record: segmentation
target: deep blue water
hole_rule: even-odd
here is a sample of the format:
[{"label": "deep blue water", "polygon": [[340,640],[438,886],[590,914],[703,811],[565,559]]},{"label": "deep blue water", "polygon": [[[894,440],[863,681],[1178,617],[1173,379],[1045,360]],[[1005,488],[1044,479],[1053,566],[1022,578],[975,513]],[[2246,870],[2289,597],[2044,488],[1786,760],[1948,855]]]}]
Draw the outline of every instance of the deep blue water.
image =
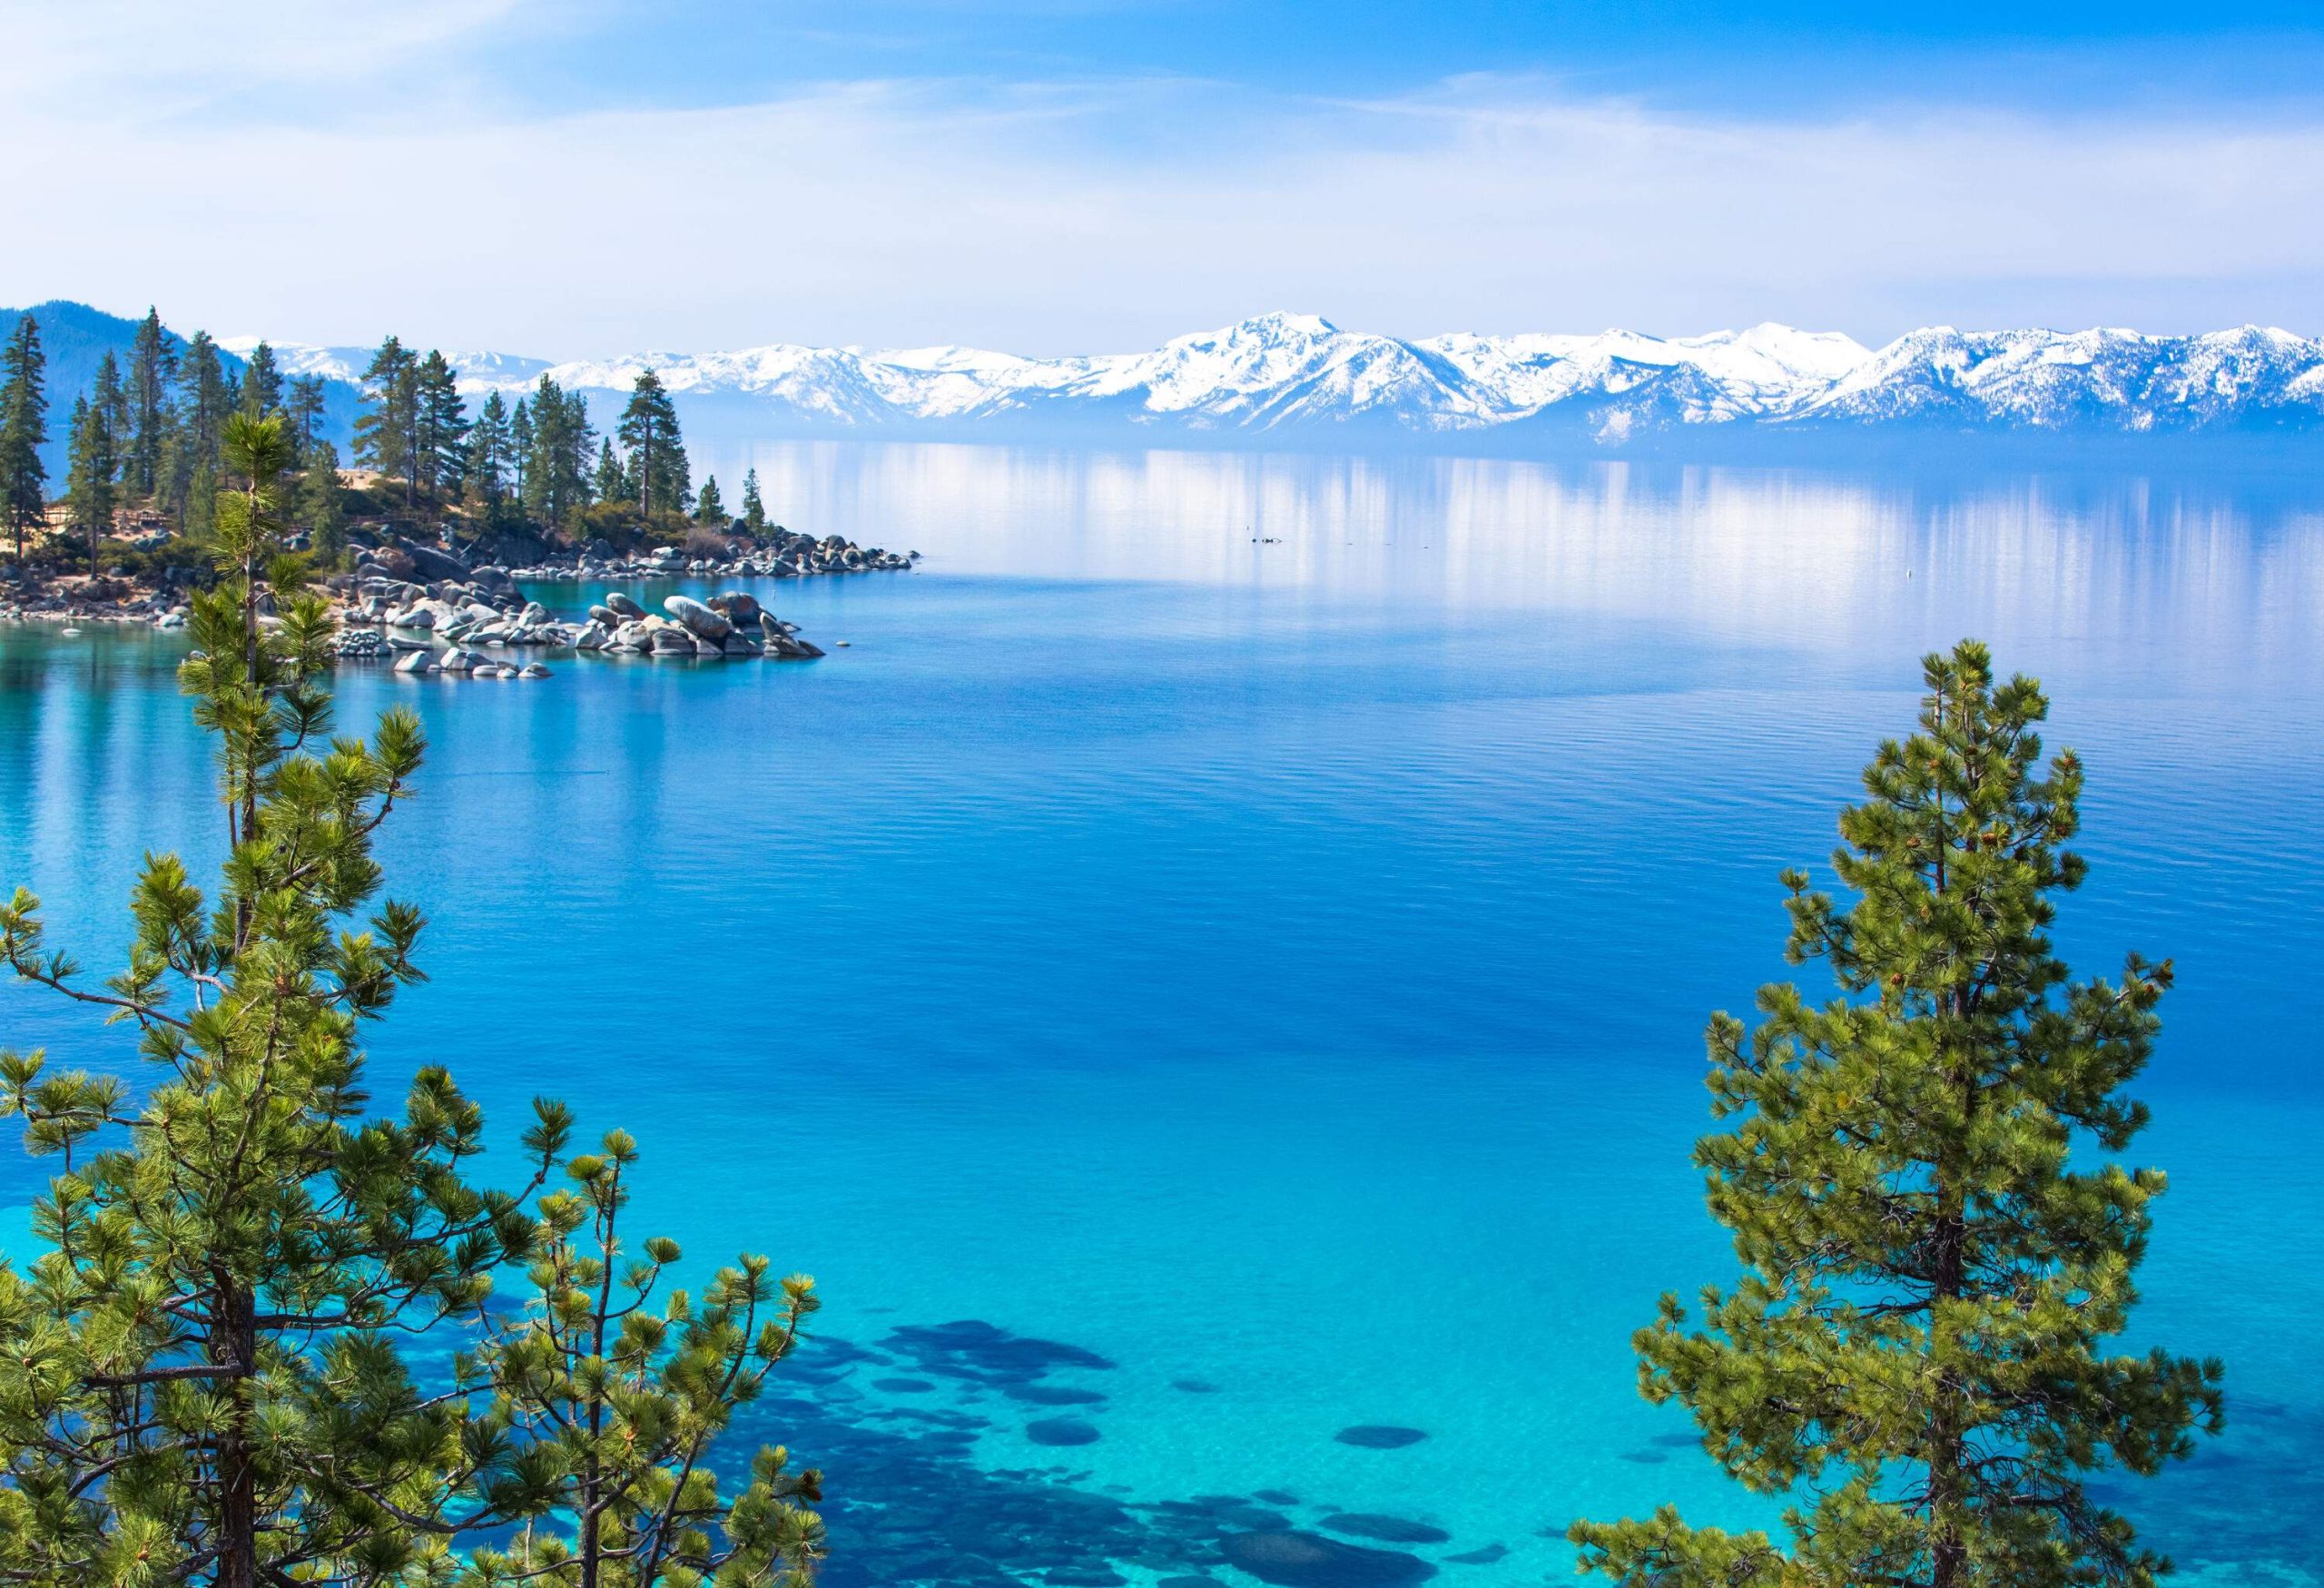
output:
[{"label": "deep blue water", "polygon": [[[1686,1156],[1705,1119],[1699,1028],[1783,971],[1779,868],[1823,862],[1872,746],[1910,728],[1921,653],[1974,633],[2051,688],[2054,734],[2087,758],[2089,885],[2065,906],[2062,943],[2092,973],[2135,948],[2178,962],[2137,1159],[2170,1169],[2138,1335],[2230,1361],[2230,1432],[2194,1463],[2120,1498],[2199,1582],[2313,1583],[2324,1541],[2324,1405],[2314,1366],[2324,1253],[2315,1210],[2324,770],[2324,488],[2263,481],[1840,476],[1443,462],[818,446],[761,450],[766,495],[791,526],[928,553],[921,572],[777,586],[769,599],[833,652],[812,666],[575,662],[522,686],[342,676],[350,726],[391,699],[419,705],[434,744],[423,796],[395,820],[383,854],[396,887],[427,901],[430,976],[376,1033],[379,1080],[440,1060],[509,1125],[544,1090],[643,1139],[642,1213],[704,1265],[746,1246],[820,1279],[826,1341],[761,1421],[830,1472],[836,1583],[1156,1580],[1200,1565],[1221,1528],[1370,1511],[1435,1524],[1452,1542],[1408,1546],[1459,1584],[1564,1580],[1566,1522],[1679,1502],[1699,1521],[1766,1520],[1695,1451],[1686,1421],[1638,1402],[1627,1338],[1655,1300],[1733,1272]],[[217,853],[203,754],[172,686],[165,636],[0,629],[0,880],[44,895],[59,938],[98,965],[119,949],[128,880],[144,846]],[[0,1041],[104,1063],[128,1044],[15,986],[0,989]],[[1057,1415],[1085,1418],[1096,1442],[1043,1446],[1023,1430]],[[1358,1423],[1424,1430],[1397,1450],[1334,1442]],[[5,1156],[0,1198],[21,1204],[34,1170]],[[1095,1405],[1029,1405],[1033,1389],[1095,1388]]]}]

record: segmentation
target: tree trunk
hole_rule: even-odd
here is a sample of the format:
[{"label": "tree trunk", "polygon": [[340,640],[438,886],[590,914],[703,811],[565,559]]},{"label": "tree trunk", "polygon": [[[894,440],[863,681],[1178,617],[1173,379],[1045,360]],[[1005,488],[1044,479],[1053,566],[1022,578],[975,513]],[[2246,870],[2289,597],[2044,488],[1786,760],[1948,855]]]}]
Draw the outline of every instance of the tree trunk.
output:
[{"label": "tree trunk", "polygon": [[[1959,1526],[1965,1500],[1965,1456],[1960,1384],[1950,1368],[1940,1373],[1931,1423],[1929,1498],[1931,1530],[1931,1588],[1961,1588],[1965,1580],[1966,1547]],[[1949,1324],[1939,1322],[1947,1304],[1961,1297],[1965,1286],[1966,1204],[1956,1167],[1940,1159],[1934,1166],[1936,1220],[1929,1334],[1932,1351],[1943,1350]],[[1945,800],[1941,791],[1935,802],[1935,892],[1942,896],[1947,890],[1948,834]],[[1964,1133],[1975,1103],[1974,1058],[1968,1055],[1947,1076],[1948,1084],[1961,1096]],[[1958,990],[1945,993],[1938,1002],[1939,1011],[1965,1031],[1967,1011]],[[1935,728],[1943,735],[1949,701],[1941,688],[1936,701]]]},{"label": "tree trunk", "polygon": [[[1931,1525],[1932,1588],[1961,1588],[1965,1580],[1966,1553],[1958,1524],[1965,1498],[1965,1439],[1960,1404],[1961,1387],[1951,1369],[1939,1376],[1931,1425],[1929,1499]],[[1935,1272],[1930,1328],[1932,1347],[1939,1346],[1938,1309],[1963,1294],[1965,1218],[1956,1193],[1939,1174]]]},{"label": "tree trunk", "polygon": [[259,1524],[257,1484],[251,1441],[255,1383],[249,1371],[256,1357],[255,1298],[237,1287],[223,1287],[217,1294],[218,1317],[209,1336],[210,1357],[213,1364],[237,1369],[223,1384],[231,1406],[218,1444],[219,1502],[216,1588],[259,1588],[257,1542]]}]

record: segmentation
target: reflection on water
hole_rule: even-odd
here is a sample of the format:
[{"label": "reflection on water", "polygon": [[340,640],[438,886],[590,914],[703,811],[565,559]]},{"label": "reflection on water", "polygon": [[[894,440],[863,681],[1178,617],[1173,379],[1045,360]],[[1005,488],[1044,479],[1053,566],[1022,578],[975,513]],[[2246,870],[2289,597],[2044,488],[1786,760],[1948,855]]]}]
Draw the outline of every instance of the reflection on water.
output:
[{"label": "reflection on water", "polygon": [[[2314,655],[2324,622],[2324,480],[2090,476],[1834,474],[1610,463],[1592,467],[1467,459],[1165,451],[1096,454],[951,445],[862,446],[827,442],[768,444],[749,455],[771,504],[793,527],[930,551],[941,571],[1374,590],[1415,608],[1506,606],[1680,622],[1731,640],[1856,652],[1880,668],[1897,633],[2004,632],[2036,646],[2046,636],[2103,646],[2108,664],[2199,671],[2212,684]],[[2155,655],[2150,637],[2168,633],[2179,641]]]},{"label": "reflection on water", "polygon": [[[2090,761],[2089,883],[2061,921],[2062,946],[2089,972],[2133,947],[2178,960],[2141,1157],[2171,1170],[2139,1327],[2154,1339],[2229,1358],[2231,1433],[2191,1467],[2122,1498],[2195,1575],[2221,1585],[2312,1583],[2323,1399],[2307,1366],[2324,1289],[2324,1233],[2310,1216],[2323,926],[2309,881],[2324,864],[2324,488],[2272,482],[1802,474],[1500,463],[799,444],[753,455],[769,506],[792,528],[927,553],[921,571],[763,587],[812,637],[855,642],[813,666],[567,661],[538,686],[341,676],[346,720],[412,702],[434,741],[421,796],[390,825],[383,860],[431,913],[421,986],[375,1034],[383,1075],[441,1060],[505,1120],[546,1090],[645,1144],[640,1212],[704,1258],[752,1246],[823,1281],[829,1340],[765,1408],[778,1433],[832,1472],[838,1583],[1208,1581],[1248,1588],[1227,1538],[1276,1517],[1488,1587],[1563,1578],[1565,1521],[1678,1502],[1707,1522],[1768,1518],[1709,1468],[1683,1425],[1637,1401],[1627,1340],[1657,1296],[1732,1270],[1686,1155],[1703,1121],[1699,1030],[1783,969],[1777,867],[1822,858],[1872,744],[1909,725],[1917,656],[1972,632],[2052,686],[2056,733]],[[217,855],[212,780],[168,674],[182,638],[0,628],[0,879],[47,896],[61,946],[111,965],[135,858],[148,844]],[[130,1040],[0,986],[0,1042],[124,1063]],[[0,1153],[0,1198],[21,1201],[38,1166]],[[1426,1435],[1389,1448],[1334,1436],[1373,1425]]]}]

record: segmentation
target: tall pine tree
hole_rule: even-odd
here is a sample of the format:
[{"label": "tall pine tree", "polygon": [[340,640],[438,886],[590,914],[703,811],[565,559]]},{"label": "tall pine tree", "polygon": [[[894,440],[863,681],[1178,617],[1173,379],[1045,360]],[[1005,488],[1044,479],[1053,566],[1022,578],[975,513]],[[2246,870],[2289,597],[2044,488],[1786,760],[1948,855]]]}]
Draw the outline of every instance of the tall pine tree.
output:
[{"label": "tall pine tree", "polygon": [[745,528],[754,536],[763,533],[769,525],[754,466],[746,469],[742,499],[742,515]]},{"label": "tall pine tree", "polygon": [[224,421],[235,409],[227,372],[215,343],[205,331],[197,331],[188,343],[181,362],[180,404],[167,460],[167,506],[183,532],[197,538],[208,538],[221,473]]},{"label": "tall pine tree", "polygon": [[110,349],[102,353],[90,391],[90,402],[105,426],[113,459],[114,504],[120,505],[129,482],[131,469],[129,453],[133,432],[129,392],[122,379],[119,363]]},{"label": "tall pine tree", "polygon": [[263,418],[285,409],[284,381],[270,344],[262,340],[252,350],[241,382],[239,410],[252,418]]},{"label": "tall pine tree", "polygon": [[728,528],[729,518],[719,493],[714,475],[705,479],[695,508],[695,517],[699,524],[723,531]]},{"label": "tall pine tree", "polygon": [[331,570],[338,567],[346,545],[339,452],[330,440],[312,440],[306,446],[295,507],[295,521],[308,532],[310,547],[318,566]]},{"label": "tall pine tree", "polygon": [[2130,1522],[2091,1495],[2087,1475],[2109,1468],[2151,1475],[2222,1422],[2218,1363],[2119,1349],[2163,1174],[2113,1162],[2147,1122],[2147,1109],[2122,1094],[2147,1063],[2171,967],[2131,956],[2119,981],[2073,981],[2050,940],[2057,897],[2082,883],[2085,863],[2063,846],[2077,833],[2083,770],[2071,751],[2042,763],[2040,686],[2022,676],[1997,686],[1984,646],[1927,656],[1919,733],[1883,745],[1863,777],[1868,798],[1843,814],[1834,870],[1854,897],[1838,902],[1791,871],[1787,959],[1827,965],[1839,993],[1817,1004],[1790,983],[1761,990],[1758,1029],[1715,1015],[1708,1035],[1714,1116],[1735,1123],[1698,1144],[1714,1218],[1730,1229],[1746,1273],[1731,1289],[1705,1291],[1699,1327],[1674,1296],[1637,1339],[1643,1394],[1689,1407],[1714,1459],[1753,1491],[1790,1497],[1788,1543],[1685,1524],[1677,1513],[1571,1529],[1586,1566],[1637,1588],[2148,1588],[2169,1564],[2139,1544]]},{"label": "tall pine tree", "polygon": [[617,437],[626,452],[628,472],[634,483],[633,498],[649,521],[655,514],[681,512],[689,491],[688,467],[674,403],[655,371],[647,368],[635,378],[633,393],[617,424]]},{"label": "tall pine tree", "polygon": [[526,455],[524,490],[526,510],[536,521],[560,531],[567,528],[576,515],[589,504],[591,447],[597,439],[580,392],[566,392],[544,373],[531,399],[528,417],[533,438]]},{"label": "tall pine tree", "polygon": [[497,390],[487,394],[468,432],[465,469],[468,498],[488,522],[501,518],[510,491],[515,442],[508,406]]},{"label": "tall pine tree", "polygon": [[69,468],[66,498],[73,527],[84,537],[91,574],[99,572],[101,540],[111,529],[116,499],[119,466],[113,424],[102,396],[103,378],[111,366],[108,353],[106,370],[101,370],[99,397],[77,399],[72,415],[68,443]]},{"label": "tall pine tree", "polygon": [[611,501],[628,498],[633,496],[628,475],[623,461],[615,452],[609,438],[601,442],[594,477],[594,491],[598,499]]},{"label": "tall pine tree", "polygon": [[13,536],[16,563],[22,567],[26,558],[28,533],[44,524],[46,471],[38,449],[47,441],[44,360],[35,321],[26,312],[0,350],[0,514]]},{"label": "tall pine tree", "polygon": [[326,406],[324,380],[320,374],[293,378],[289,381],[283,406],[287,421],[286,429],[297,455],[303,465],[320,439]]},{"label": "tall pine tree", "polygon": [[418,425],[417,360],[390,334],[375,353],[362,378],[365,406],[355,425],[354,455],[357,467],[372,469],[384,478],[403,482],[408,504],[417,500],[415,452]]},{"label": "tall pine tree", "polygon": [[174,348],[154,309],[139,326],[133,340],[127,393],[130,418],[124,463],[124,486],[131,499],[140,505],[154,503],[166,490],[166,469],[174,447],[179,360]]},{"label": "tall pine tree", "polygon": [[522,510],[529,510],[533,498],[530,482],[536,446],[535,429],[530,401],[521,396],[510,409],[508,435],[514,498]]},{"label": "tall pine tree", "polygon": [[413,374],[415,415],[414,450],[415,476],[419,494],[438,504],[458,497],[465,479],[469,424],[453,370],[439,350],[431,350],[418,366]]}]

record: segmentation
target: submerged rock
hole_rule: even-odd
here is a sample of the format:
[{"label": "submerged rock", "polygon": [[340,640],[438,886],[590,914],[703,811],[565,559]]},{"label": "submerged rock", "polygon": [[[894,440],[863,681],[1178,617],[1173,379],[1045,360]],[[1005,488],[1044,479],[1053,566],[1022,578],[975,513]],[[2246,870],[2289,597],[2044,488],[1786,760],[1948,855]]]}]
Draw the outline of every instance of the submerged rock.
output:
[{"label": "submerged rock", "polygon": [[1101,1436],[1098,1428],[1080,1418],[1068,1416],[1045,1419],[1029,1425],[1026,1430],[1028,1437],[1035,1444],[1051,1446],[1073,1446],[1097,1443]]},{"label": "submerged rock", "polygon": [[1494,1543],[1474,1550],[1443,1557],[1447,1563],[1463,1564],[1492,1564],[1506,1557],[1511,1552],[1504,1544]]},{"label": "submerged rock", "polygon": [[1218,1541],[1221,1553],[1229,1564],[1278,1588],[1398,1588],[1426,1581],[1437,1573],[1434,1565],[1412,1554],[1351,1545],[1301,1530],[1229,1534]]},{"label": "submerged rock", "polygon": [[1424,1431],[1403,1426],[1378,1425],[1358,1425],[1341,1429],[1334,1437],[1338,1443],[1364,1448],[1379,1449],[1401,1448],[1422,1441],[1428,1436]]}]

